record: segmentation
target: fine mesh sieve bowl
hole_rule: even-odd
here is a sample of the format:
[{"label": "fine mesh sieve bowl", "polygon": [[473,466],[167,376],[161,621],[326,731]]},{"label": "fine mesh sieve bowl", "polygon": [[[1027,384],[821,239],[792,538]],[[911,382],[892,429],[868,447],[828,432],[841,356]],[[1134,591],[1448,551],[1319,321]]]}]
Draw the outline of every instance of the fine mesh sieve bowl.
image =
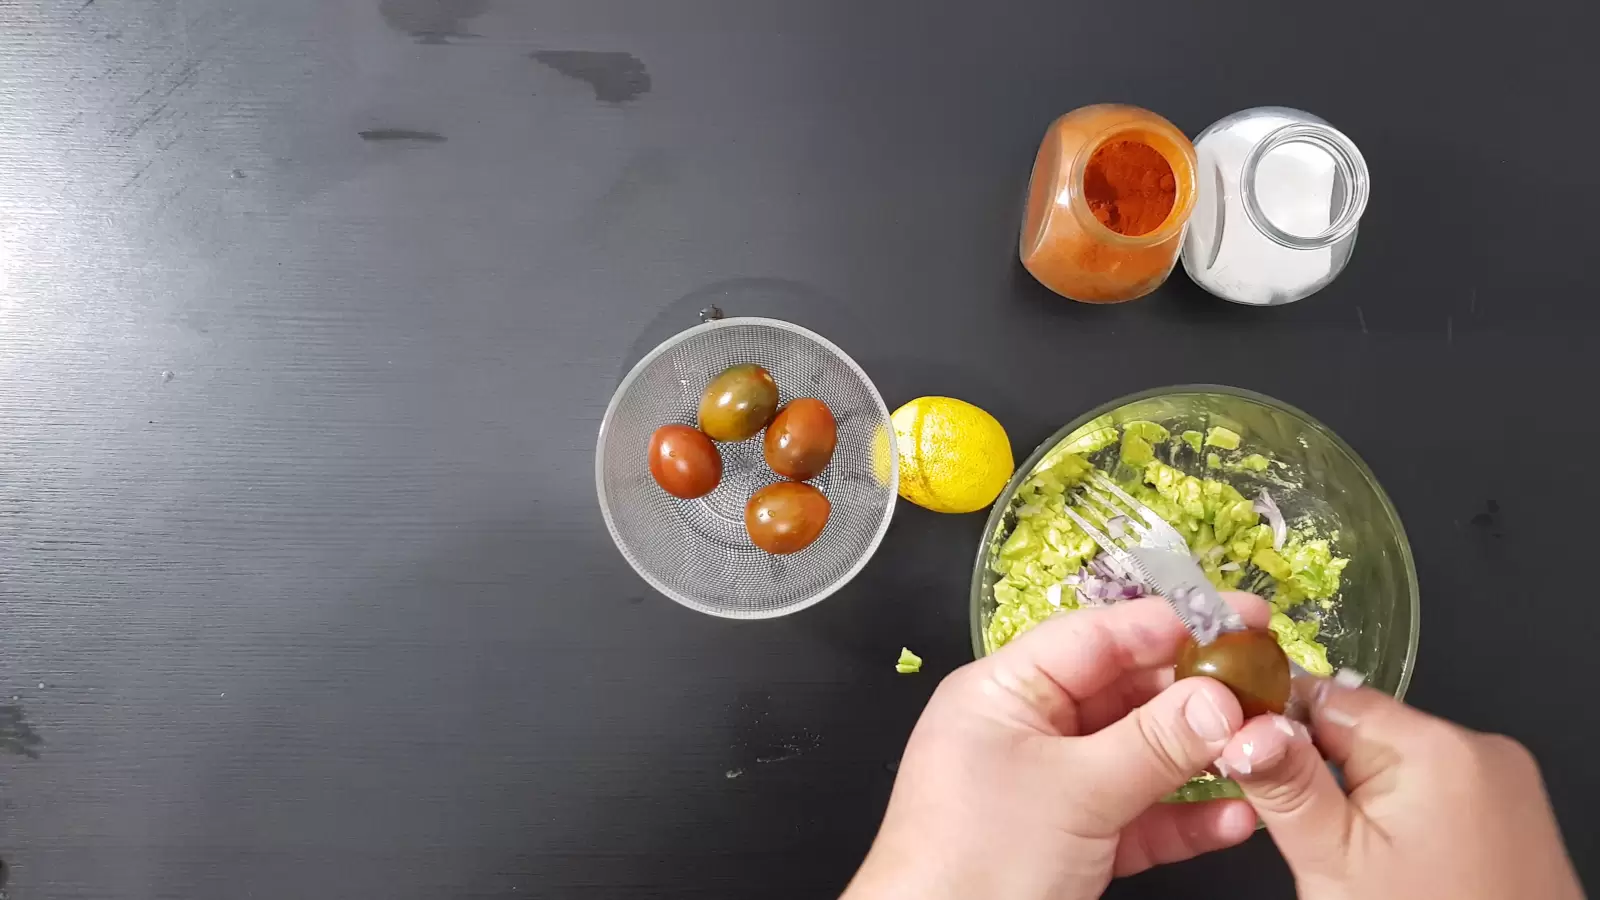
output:
[{"label": "fine mesh sieve bowl", "polygon": [[[743,317],[706,322],[670,338],[646,355],[622,380],[603,417],[596,453],[596,488],[609,533],[628,562],[652,586],[670,598],[700,612],[731,618],[765,618],[789,614],[818,602],[843,586],[867,563],[889,526],[897,493],[897,460],[892,448],[890,416],[881,396],[861,368],[835,345],[802,327],[774,319]],[[669,423],[696,425],[698,405],[707,383],[726,368],[748,362],[766,367],[778,385],[781,405],[801,396],[822,400],[835,416],[839,440],[829,465],[811,483],[827,496],[832,510],[824,531],[800,552],[776,557],[754,547],[744,527],[744,509],[754,491],[781,479],[766,466],[761,434],[742,442],[716,444],[723,461],[723,477],[713,492],[692,501],[669,496],[649,475],[647,449],[654,430]]]}]

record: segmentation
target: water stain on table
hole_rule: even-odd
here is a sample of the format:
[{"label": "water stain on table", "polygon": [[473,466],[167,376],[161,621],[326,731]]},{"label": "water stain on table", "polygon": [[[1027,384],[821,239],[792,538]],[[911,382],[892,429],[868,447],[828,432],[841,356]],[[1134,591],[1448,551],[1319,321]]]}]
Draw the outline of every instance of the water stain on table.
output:
[{"label": "water stain on table", "polygon": [[39,748],[44,742],[26,720],[25,713],[21,705],[11,704],[0,705],[0,752],[24,756],[37,760],[40,756]]},{"label": "water stain on table", "polygon": [[466,22],[484,13],[489,7],[489,0],[381,0],[378,11],[392,28],[410,35],[425,44],[448,44],[450,38],[473,36],[463,31]]},{"label": "water stain on table", "polygon": [[1486,530],[1493,538],[1503,538],[1504,532],[1500,517],[1501,508],[1497,500],[1491,498],[1486,501],[1484,510],[1476,514],[1469,520],[1473,526]]},{"label": "water stain on table", "polygon": [[529,57],[567,77],[585,82],[594,90],[596,101],[618,105],[629,102],[650,91],[652,86],[651,78],[642,61],[630,53],[610,51],[572,50],[547,50],[531,53]]},{"label": "water stain on table", "polygon": [[447,137],[437,132],[419,130],[392,128],[365,130],[357,133],[365,141],[383,142],[388,141],[406,141],[432,143],[446,142]]}]

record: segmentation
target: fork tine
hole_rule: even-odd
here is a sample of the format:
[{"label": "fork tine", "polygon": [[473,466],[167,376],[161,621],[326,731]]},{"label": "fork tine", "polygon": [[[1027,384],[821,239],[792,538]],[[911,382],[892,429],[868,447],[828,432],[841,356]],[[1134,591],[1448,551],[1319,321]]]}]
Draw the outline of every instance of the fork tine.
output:
[{"label": "fork tine", "polygon": [[[1135,518],[1133,513],[1120,508],[1108,498],[1085,485],[1082,489],[1086,495],[1094,500],[1107,510],[1111,512],[1113,517],[1119,517],[1125,519],[1129,528],[1142,535],[1148,531],[1145,525]],[[1109,528],[1109,518],[1102,517]]]},{"label": "fork tine", "polygon": [[1177,552],[1188,552],[1188,543],[1180,532],[1148,506],[1129,495],[1103,474],[1095,473],[1088,479],[1095,485],[1106,490],[1124,502],[1133,511],[1132,515],[1148,524],[1148,530],[1135,528],[1139,534],[1141,546],[1165,548]]},{"label": "fork tine", "polygon": [[1105,528],[1114,514],[1109,514],[1104,510],[1096,507],[1081,490],[1075,496],[1076,504],[1080,513],[1090,516],[1095,523]]},{"label": "fork tine", "polygon": [[1104,510],[1096,510],[1104,516],[1107,512],[1111,515],[1126,515],[1126,512],[1118,508],[1110,499],[1093,488],[1086,485],[1081,485],[1080,490],[1086,499],[1092,500],[1099,504]]},{"label": "fork tine", "polygon": [[1063,511],[1073,520],[1075,524],[1087,534],[1101,549],[1114,556],[1124,551],[1106,534],[1093,525],[1085,518],[1073,510],[1070,504],[1063,506]]},{"label": "fork tine", "polygon": [[1167,524],[1164,520],[1160,520],[1147,506],[1129,495],[1108,478],[1096,472],[1090,479],[1097,485],[1105,489],[1123,501],[1139,517],[1155,527]]},{"label": "fork tine", "polygon": [[1114,506],[1109,513],[1095,505],[1086,495],[1087,487],[1079,485],[1066,495],[1066,506],[1074,507],[1079,514],[1086,516],[1095,524],[1104,527],[1111,516],[1117,515]]}]

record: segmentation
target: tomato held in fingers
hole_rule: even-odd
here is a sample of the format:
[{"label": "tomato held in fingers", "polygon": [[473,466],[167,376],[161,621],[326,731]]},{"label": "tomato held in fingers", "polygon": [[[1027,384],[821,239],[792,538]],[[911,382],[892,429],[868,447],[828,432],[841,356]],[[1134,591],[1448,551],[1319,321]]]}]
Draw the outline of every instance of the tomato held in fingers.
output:
[{"label": "tomato held in fingers", "polygon": [[766,431],[764,439],[764,456],[770,468],[779,475],[792,480],[803,481],[816,477],[829,464],[837,442],[837,426],[831,411],[822,401],[811,398],[800,398],[792,401],[780,411]]},{"label": "tomato held in fingers", "polygon": [[729,442],[745,440],[757,434],[771,422],[777,410],[779,396],[776,384],[769,372],[759,365],[745,364],[728,368],[711,381],[703,393],[698,409],[698,423],[705,434],[715,440]]},{"label": "tomato held in fingers", "polygon": [[746,528],[753,543],[766,552],[779,555],[797,552],[811,544],[824,530],[832,506],[820,490],[806,483],[785,481],[769,485],[757,491],[748,502],[745,513]]},{"label": "tomato held in fingers", "polygon": [[1246,718],[1269,713],[1283,713],[1290,698],[1291,676],[1288,658],[1270,631],[1252,630],[1224,632],[1209,644],[1202,646],[1189,639],[1180,649],[1175,670],[1175,677],[1182,678],[1200,675],[1211,677],[1228,687],[1239,701]]},{"label": "tomato held in fingers", "polygon": [[708,493],[716,487],[722,474],[722,461],[716,447],[706,435],[691,427],[679,424],[662,426],[655,431],[650,442],[648,454],[649,469],[654,480],[668,493],[682,499],[695,499]]}]

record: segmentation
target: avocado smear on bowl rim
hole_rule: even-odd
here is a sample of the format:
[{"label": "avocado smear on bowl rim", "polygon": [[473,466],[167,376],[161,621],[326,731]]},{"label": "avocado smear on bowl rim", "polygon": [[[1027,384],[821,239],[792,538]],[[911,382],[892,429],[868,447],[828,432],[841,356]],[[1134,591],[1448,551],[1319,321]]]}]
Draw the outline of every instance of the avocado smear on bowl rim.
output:
[{"label": "avocado smear on bowl rim", "polygon": [[[1068,491],[1098,470],[1179,530],[1208,579],[1221,590],[1249,590],[1267,598],[1273,608],[1270,627],[1286,654],[1309,672],[1328,676],[1333,670],[1319,636],[1322,612],[1332,607],[1348,559],[1334,553],[1337,532],[1321,535],[1312,523],[1287,524],[1266,490],[1252,501],[1225,479],[1228,473],[1265,474],[1273,462],[1259,453],[1239,454],[1243,436],[1227,428],[1213,427],[1204,436],[1193,430],[1175,436],[1155,422],[1137,421],[1100,429],[1074,442],[1069,451],[1048,457],[1018,490],[1012,504],[1016,525],[990,556],[995,607],[983,635],[990,653],[1055,613],[1111,603],[1142,592],[1063,511]],[[1161,458],[1176,462],[1181,454],[1194,458],[1193,468],[1206,477],[1190,475]],[[1116,453],[1100,453],[1119,443]]]}]

